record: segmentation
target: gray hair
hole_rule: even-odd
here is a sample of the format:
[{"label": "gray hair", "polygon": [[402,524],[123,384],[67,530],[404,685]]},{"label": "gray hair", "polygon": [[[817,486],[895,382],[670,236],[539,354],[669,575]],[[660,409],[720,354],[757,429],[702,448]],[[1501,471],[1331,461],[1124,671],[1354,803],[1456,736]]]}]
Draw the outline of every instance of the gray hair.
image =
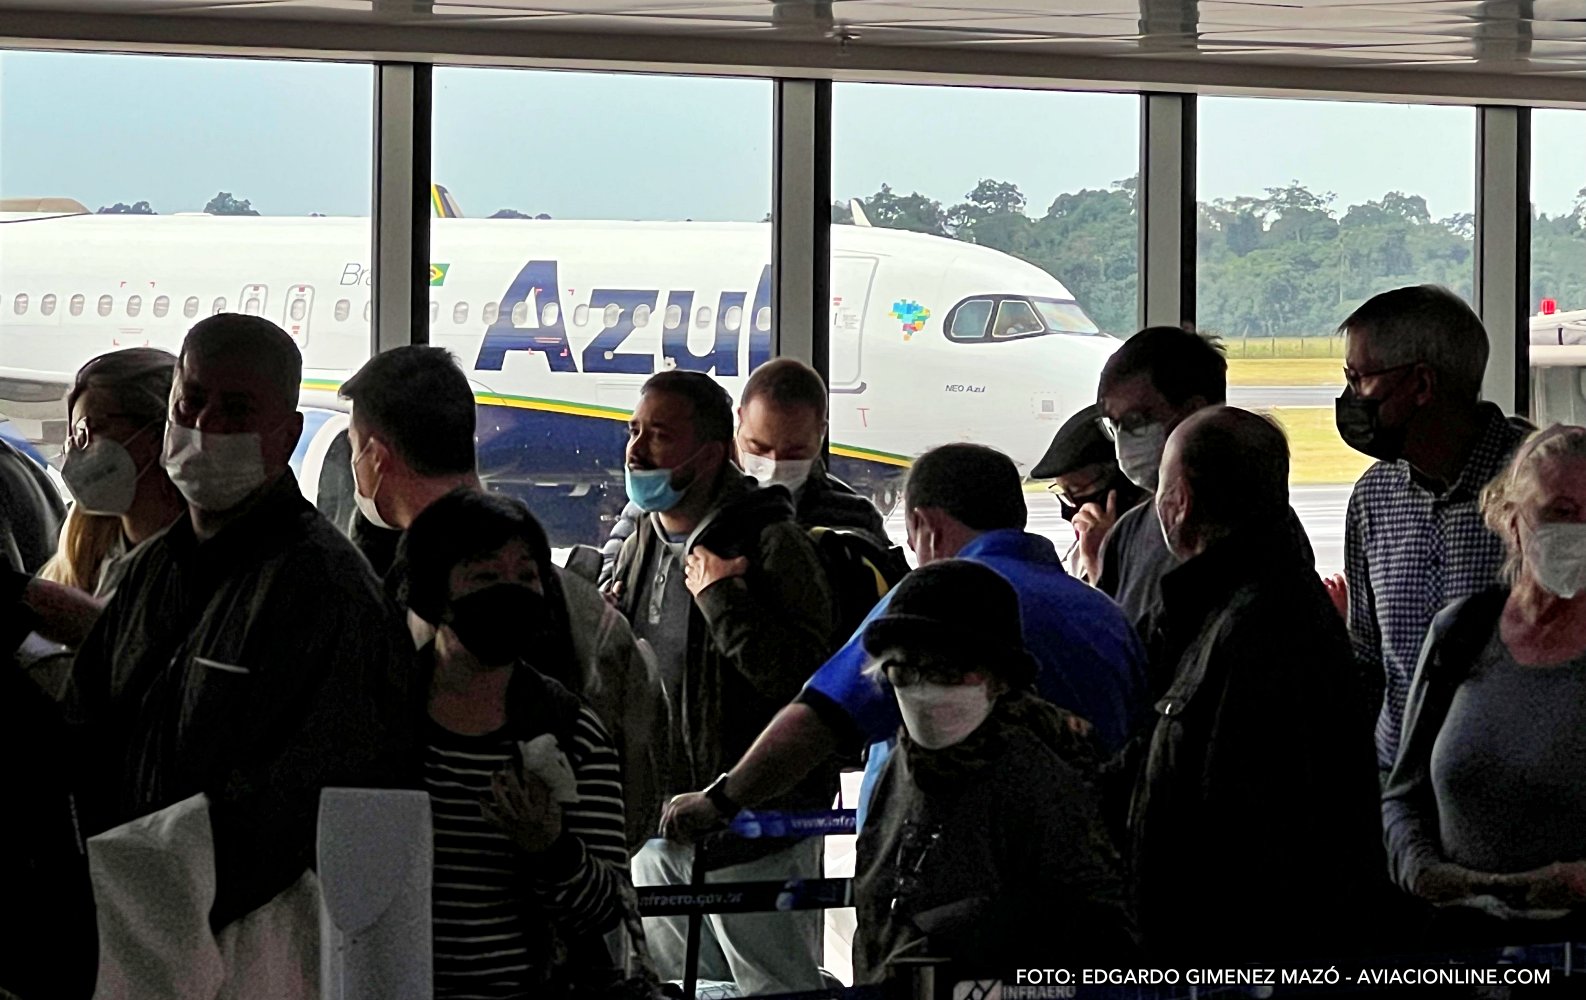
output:
[{"label": "gray hair", "polygon": [[1482,491],[1481,508],[1487,527],[1506,542],[1506,559],[1499,573],[1503,582],[1511,585],[1518,579],[1524,564],[1523,551],[1518,539],[1517,522],[1521,510],[1534,499],[1542,467],[1565,458],[1586,461],[1586,427],[1555,424],[1545,430],[1533,433],[1520,446],[1506,469],[1491,481]]},{"label": "gray hair", "polygon": [[1338,328],[1338,333],[1368,336],[1375,355],[1384,367],[1424,363],[1440,374],[1448,396],[1478,398],[1490,351],[1486,330],[1474,310],[1456,294],[1442,286],[1425,284],[1400,288],[1376,295],[1356,309]]}]

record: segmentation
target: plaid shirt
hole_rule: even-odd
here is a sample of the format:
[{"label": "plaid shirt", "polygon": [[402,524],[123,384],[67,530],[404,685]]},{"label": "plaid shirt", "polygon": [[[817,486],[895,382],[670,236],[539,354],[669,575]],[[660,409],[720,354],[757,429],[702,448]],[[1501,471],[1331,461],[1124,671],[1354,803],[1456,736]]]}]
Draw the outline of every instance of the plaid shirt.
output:
[{"label": "plaid shirt", "polygon": [[1533,428],[1521,418],[1506,418],[1496,404],[1482,404],[1484,425],[1458,479],[1446,493],[1433,493],[1404,461],[1375,463],[1357,482],[1350,499],[1346,521],[1345,566],[1349,589],[1349,629],[1356,658],[1364,677],[1384,677],[1385,691],[1375,731],[1379,766],[1391,768],[1397,752],[1406,697],[1433,616],[1449,603],[1494,585],[1505,556],[1504,543],[1485,527],[1479,505],[1481,489],[1505,468],[1515,449]]}]

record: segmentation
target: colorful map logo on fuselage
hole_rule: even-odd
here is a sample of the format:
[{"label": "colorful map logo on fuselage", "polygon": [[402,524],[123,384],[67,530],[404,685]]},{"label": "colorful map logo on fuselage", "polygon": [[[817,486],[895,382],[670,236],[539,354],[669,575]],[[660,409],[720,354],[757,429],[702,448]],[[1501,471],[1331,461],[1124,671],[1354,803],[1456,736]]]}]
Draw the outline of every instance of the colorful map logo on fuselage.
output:
[{"label": "colorful map logo on fuselage", "polygon": [[429,268],[430,279],[429,284],[433,287],[443,285],[450,266],[449,264],[438,264],[432,263]]},{"label": "colorful map logo on fuselage", "polygon": [[921,331],[924,327],[931,314],[930,310],[919,303],[912,300],[900,300],[893,305],[890,315],[899,320],[905,341],[911,340],[913,335]]}]

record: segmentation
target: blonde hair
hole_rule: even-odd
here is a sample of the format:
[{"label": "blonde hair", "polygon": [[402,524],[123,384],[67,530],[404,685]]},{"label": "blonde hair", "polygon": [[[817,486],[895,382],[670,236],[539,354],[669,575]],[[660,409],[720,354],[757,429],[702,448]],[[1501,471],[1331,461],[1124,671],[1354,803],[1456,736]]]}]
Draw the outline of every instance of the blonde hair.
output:
[{"label": "blonde hair", "polygon": [[69,510],[61,531],[56,552],[39,571],[40,578],[92,594],[96,591],[101,571],[109,555],[122,538],[122,523],[120,517],[87,513],[75,504]]},{"label": "blonde hair", "polygon": [[1524,560],[1515,524],[1523,507],[1533,499],[1539,484],[1541,469],[1548,464],[1568,457],[1586,461],[1586,427],[1555,424],[1546,429],[1533,433],[1521,444],[1507,468],[1485,487],[1481,496],[1481,509],[1488,529],[1505,541],[1507,553],[1499,577],[1511,586],[1520,575]]}]

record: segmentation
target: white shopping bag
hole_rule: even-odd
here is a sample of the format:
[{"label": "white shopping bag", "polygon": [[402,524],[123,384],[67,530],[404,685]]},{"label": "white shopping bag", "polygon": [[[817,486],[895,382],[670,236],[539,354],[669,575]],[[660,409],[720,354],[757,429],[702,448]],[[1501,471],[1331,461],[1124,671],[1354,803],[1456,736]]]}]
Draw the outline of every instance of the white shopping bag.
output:
[{"label": "white shopping bag", "polygon": [[95,1000],[319,1000],[319,885],[311,871],[269,903],[222,929],[218,936],[211,932],[208,918],[215,896],[213,839],[206,796],[198,795],[89,839],[87,846],[97,913],[100,958]]}]

